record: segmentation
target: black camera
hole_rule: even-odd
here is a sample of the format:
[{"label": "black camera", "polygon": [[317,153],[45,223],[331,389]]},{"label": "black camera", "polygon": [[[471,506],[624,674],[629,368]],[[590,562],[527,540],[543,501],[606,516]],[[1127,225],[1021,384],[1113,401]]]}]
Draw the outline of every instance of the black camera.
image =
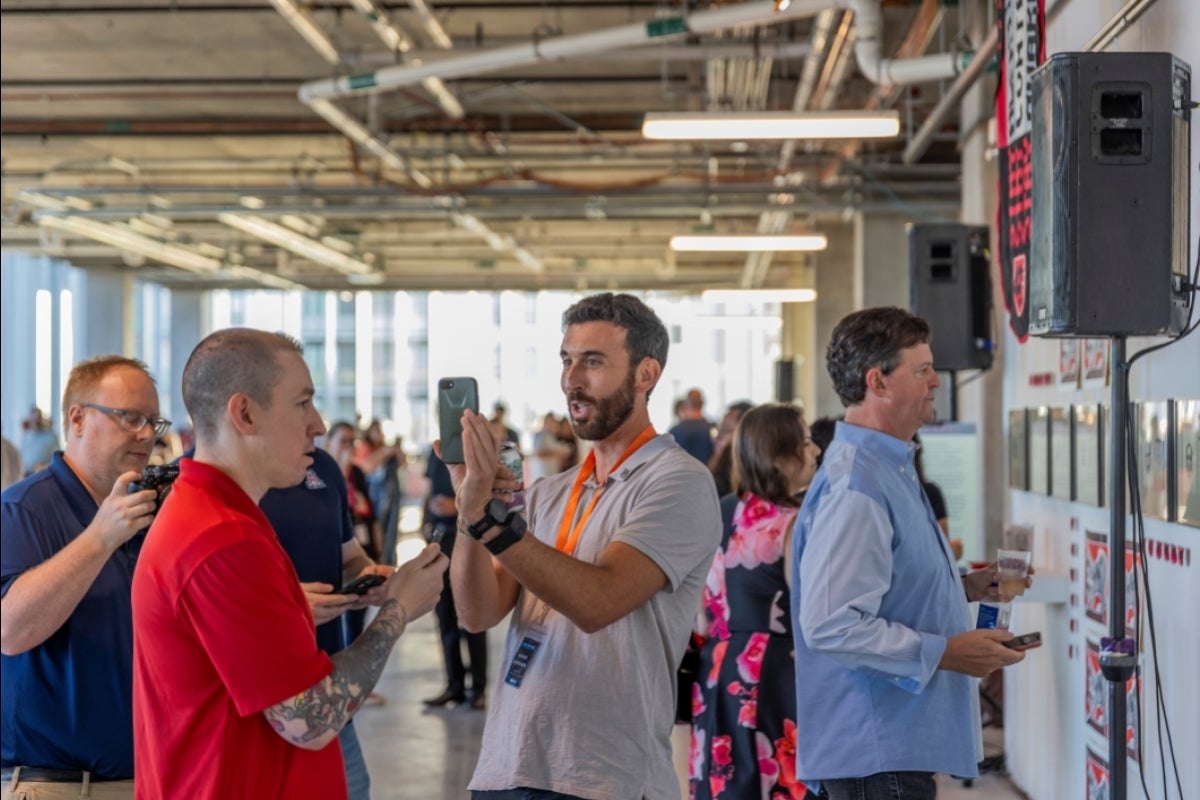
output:
[{"label": "black camera", "polygon": [[144,468],[140,479],[129,483],[128,488],[128,493],[132,493],[152,489],[156,491],[156,509],[160,506],[170,490],[173,483],[179,474],[179,468],[177,464],[164,464],[162,465],[149,465]]}]

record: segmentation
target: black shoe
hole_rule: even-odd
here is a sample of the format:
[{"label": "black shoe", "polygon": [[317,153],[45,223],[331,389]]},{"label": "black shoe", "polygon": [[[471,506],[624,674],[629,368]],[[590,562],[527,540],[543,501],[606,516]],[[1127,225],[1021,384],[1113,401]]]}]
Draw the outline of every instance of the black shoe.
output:
[{"label": "black shoe", "polygon": [[478,693],[473,693],[468,699],[468,705],[473,710],[485,710],[486,706],[484,694],[482,692]]},{"label": "black shoe", "polygon": [[432,707],[442,707],[451,703],[462,704],[465,700],[464,694],[460,693],[453,693],[447,687],[439,696],[423,700],[424,705]]}]

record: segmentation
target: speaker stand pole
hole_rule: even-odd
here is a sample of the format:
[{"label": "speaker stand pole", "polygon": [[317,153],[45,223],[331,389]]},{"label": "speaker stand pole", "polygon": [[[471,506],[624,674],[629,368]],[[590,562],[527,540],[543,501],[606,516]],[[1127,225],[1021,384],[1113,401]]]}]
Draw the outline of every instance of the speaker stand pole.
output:
[{"label": "speaker stand pole", "polygon": [[[1127,387],[1126,337],[1115,336],[1111,338],[1110,360],[1111,372],[1110,476],[1109,485],[1110,525],[1109,547],[1110,559],[1109,636],[1116,642],[1126,637],[1125,622],[1126,615],[1125,562],[1126,535],[1125,526],[1125,487],[1127,448],[1126,429],[1129,411]],[[1108,737],[1108,754],[1110,777],[1110,797],[1118,799],[1126,797],[1127,776],[1126,743],[1127,710],[1126,705],[1126,681],[1110,679],[1108,697],[1109,726]]]},{"label": "speaker stand pole", "polygon": [[948,370],[949,378],[950,417],[950,421],[957,422],[959,418],[958,401],[958,392],[957,375],[955,370]]}]

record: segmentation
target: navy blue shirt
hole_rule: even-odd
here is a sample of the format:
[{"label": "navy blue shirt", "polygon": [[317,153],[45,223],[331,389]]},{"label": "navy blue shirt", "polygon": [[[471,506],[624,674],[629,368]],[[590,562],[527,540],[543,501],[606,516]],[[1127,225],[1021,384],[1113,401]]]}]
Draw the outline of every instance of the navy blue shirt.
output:
[{"label": "navy blue shirt", "polygon": [[[342,584],[342,545],[353,538],[346,482],[336,461],[324,450],[318,449],[313,452],[314,463],[307,471],[305,481],[293,488],[268,490],[259,504],[278,536],[280,542],[293,564],[301,582],[322,582],[332,585],[336,591]],[[347,646],[343,621],[340,617],[316,627],[318,647],[332,655]]]},{"label": "navy blue shirt", "polygon": [[670,434],[685,451],[706,465],[712,457],[714,450],[714,445],[710,427],[708,421],[704,419],[684,419],[669,430]]},{"label": "navy blue shirt", "polygon": [[[136,535],[111,555],[67,621],[43,643],[17,656],[0,655],[0,761],[4,765],[87,770],[102,778],[121,779],[133,777],[132,690],[132,629],[131,590],[133,570],[145,535]],[[6,595],[13,582],[25,572],[48,560],[77,538],[96,516],[99,506],[59,453],[55,452],[48,467],[9,487],[0,497],[0,596]]]}]

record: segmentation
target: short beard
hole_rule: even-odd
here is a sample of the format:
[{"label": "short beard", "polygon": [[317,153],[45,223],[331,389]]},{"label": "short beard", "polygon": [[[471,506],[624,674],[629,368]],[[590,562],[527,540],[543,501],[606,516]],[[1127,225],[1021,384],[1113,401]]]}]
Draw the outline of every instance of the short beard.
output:
[{"label": "short beard", "polygon": [[578,392],[568,395],[568,401],[582,400],[591,403],[593,409],[591,418],[583,422],[579,421],[572,417],[568,405],[568,415],[573,430],[578,438],[591,441],[599,441],[607,438],[620,428],[633,414],[635,406],[635,374],[631,368],[621,387],[609,396],[594,400]]}]

